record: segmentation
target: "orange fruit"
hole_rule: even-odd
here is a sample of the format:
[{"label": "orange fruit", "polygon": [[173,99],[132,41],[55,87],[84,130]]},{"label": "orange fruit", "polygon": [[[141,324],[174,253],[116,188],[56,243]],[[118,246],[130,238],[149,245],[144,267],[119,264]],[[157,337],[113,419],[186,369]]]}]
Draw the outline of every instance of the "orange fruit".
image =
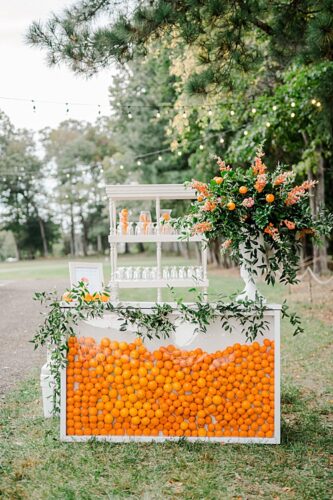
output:
[{"label": "orange fruit", "polygon": [[267,194],[266,196],[266,200],[269,204],[270,203],[274,202],[275,198],[276,197],[272,194]]},{"label": "orange fruit", "polygon": [[228,202],[227,205],[228,210],[231,211],[235,210],[236,206],[234,202]]},{"label": "orange fruit", "polygon": [[216,176],[218,177],[214,177],[214,182],[215,180],[216,184],[220,185],[223,181],[223,179],[224,178],[220,177]]},{"label": "orange fruit", "polygon": [[245,186],[241,186],[239,189],[239,193],[242,194],[246,194],[248,192],[248,188]]}]

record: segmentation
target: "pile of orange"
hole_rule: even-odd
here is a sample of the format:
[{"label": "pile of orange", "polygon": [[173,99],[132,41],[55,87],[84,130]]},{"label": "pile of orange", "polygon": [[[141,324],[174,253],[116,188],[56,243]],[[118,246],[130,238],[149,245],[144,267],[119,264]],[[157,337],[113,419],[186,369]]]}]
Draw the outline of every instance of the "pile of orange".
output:
[{"label": "pile of orange", "polygon": [[257,341],[247,345],[235,344],[222,351],[208,353],[199,348],[191,351],[181,350],[172,345],[150,352],[139,337],[132,343],[113,341],[104,337],[98,345],[92,337],[81,338],[71,337],[69,343],[67,372],[66,411],[66,426],[68,435],[98,435],[216,437],[274,437],[274,343],[266,338],[261,346]]}]

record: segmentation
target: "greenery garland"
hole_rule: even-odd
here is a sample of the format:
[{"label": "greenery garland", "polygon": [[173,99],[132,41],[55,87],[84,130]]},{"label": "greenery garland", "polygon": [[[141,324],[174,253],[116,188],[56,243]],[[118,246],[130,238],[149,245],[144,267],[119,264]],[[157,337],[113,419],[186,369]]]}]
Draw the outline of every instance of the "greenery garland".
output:
[{"label": "greenery garland", "polygon": [[[230,321],[236,319],[242,327],[242,333],[248,341],[253,341],[259,335],[263,335],[268,326],[268,322],[264,318],[266,306],[262,298],[258,296],[255,301],[249,300],[235,301],[235,296],[231,296],[228,302],[220,300],[212,304],[205,302],[202,294],[198,294],[195,301],[191,304],[185,304],[180,298],[176,298],[176,308],[166,303],[153,305],[149,312],[144,312],[139,308],[110,303],[108,289],[101,293],[90,294],[84,281],[81,281],[69,291],[59,300],[56,291],[35,293],[34,299],[47,306],[48,310],[44,321],[39,327],[32,341],[35,349],[46,345],[51,351],[50,370],[54,385],[53,398],[53,407],[55,415],[60,411],[60,393],[61,371],[67,364],[68,338],[76,335],[76,329],[81,321],[96,318],[102,318],[106,311],[117,314],[120,323],[119,331],[127,331],[130,325],[136,326],[136,334],[141,337],[150,339],[155,338],[168,338],[177,329],[168,316],[176,310],[180,322],[189,322],[196,326],[195,332],[206,334],[208,325],[213,321],[219,320],[223,329],[231,333],[234,330]],[[287,317],[295,329],[294,335],[303,331],[299,317],[294,313],[288,315],[288,305],[284,302],[282,308],[282,317]]]}]

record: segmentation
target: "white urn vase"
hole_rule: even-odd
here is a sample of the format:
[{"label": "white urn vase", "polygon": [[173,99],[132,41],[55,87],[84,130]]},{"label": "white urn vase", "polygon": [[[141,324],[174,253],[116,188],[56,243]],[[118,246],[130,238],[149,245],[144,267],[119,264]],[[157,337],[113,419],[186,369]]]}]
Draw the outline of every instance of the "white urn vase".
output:
[{"label": "white urn vase", "polygon": [[[262,272],[262,267],[259,266],[265,265],[265,255],[262,250],[263,246],[263,240],[259,239],[258,241],[251,241],[250,246],[244,242],[240,244],[239,248],[242,259],[242,262],[240,266],[240,275],[244,282],[245,286],[242,292],[237,296],[236,300],[240,301],[243,300],[250,300],[254,301],[260,298],[262,302],[266,302],[266,300],[258,290],[256,284]],[[253,256],[256,251],[256,257],[254,260]]]}]

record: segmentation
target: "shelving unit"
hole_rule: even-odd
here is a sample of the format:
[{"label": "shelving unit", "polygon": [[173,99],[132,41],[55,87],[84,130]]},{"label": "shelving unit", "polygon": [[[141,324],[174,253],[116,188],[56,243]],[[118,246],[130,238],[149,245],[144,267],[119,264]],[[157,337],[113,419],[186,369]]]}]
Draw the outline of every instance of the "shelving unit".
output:
[{"label": "shelving unit", "polygon": [[[118,290],[124,288],[156,288],[157,292],[157,301],[162,302],[162,289],[171,286],[177,288],[184,288],[194,286],[202,288],[206,297],[208,284],[207,273],[207,249],[203,237],[199,235],[190,237],[185,241],[194,242],[201,242],[201,255],[202,279],[193,278],[175,279],[166,280],[162,278],[162,243],[183,241],[180,235],[160,233],[161,225],[158,222],[156,229],[156,234],[146,235],[117,235],[117,206],[119,202],[130,201],[155,201],[155,220],[159,222],[161,218],[161,200],[191,200],[196,198],[195,191],[180,184],[162,184],[134,185],[107,185],[106,192],[109,199],[110,229],[109,241],[110,245],[111,277],[109,285],[111,289],[112,300],[118,301]],[[129,280],[117,279],[118,243],[156,243],[156,256],[157,280]]]}]

